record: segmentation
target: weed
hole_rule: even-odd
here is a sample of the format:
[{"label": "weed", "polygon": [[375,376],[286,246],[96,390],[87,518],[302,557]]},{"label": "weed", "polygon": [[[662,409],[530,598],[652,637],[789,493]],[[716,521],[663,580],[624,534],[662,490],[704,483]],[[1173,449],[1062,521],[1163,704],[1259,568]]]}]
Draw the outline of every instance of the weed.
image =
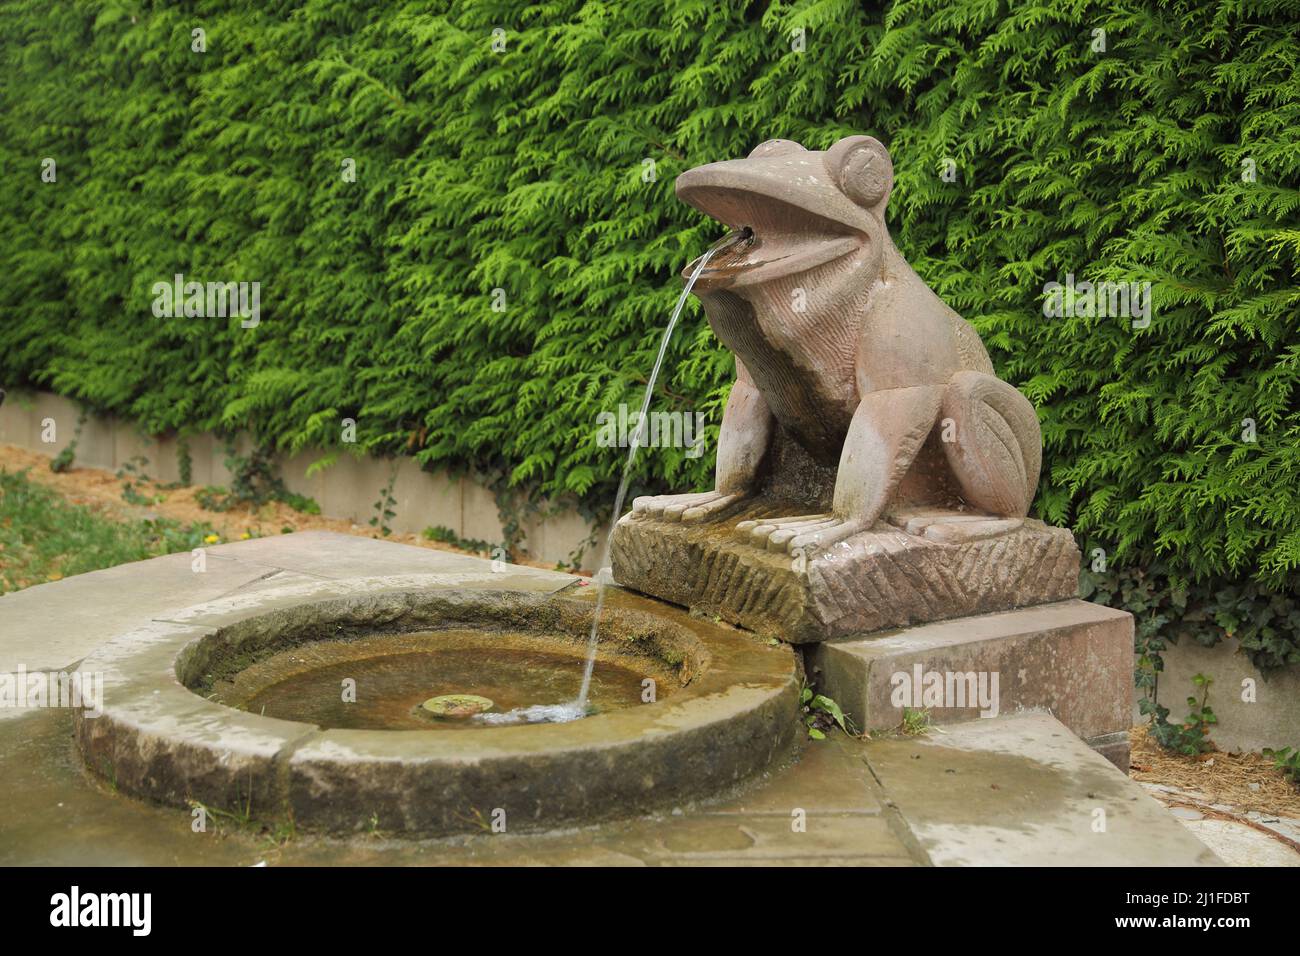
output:
[{"label": "weed", "polygon": [[810,738],[818,740],[824,739],[835,726],[847,734],[854,734],[851,723],[846,717],[838,704],[833,699],[815,692],[812,687],[805,684],[800,692],[800,705],[802,716]]},{"label": "weed", "polygon": [[1151,717],[1151,733],[1158,743],[1166,749],[1191,756],[1212,751],[1215,747],[1209,738],[1209,727],[1217,723],[1217,719],[1208,703],[1209,688],[1213,681],[1201,673],[1193,676],[1193,684],[1202,691],[1199,703],[1195,696],[1189,696],[1186,701],[1191,713],[1180,725],[1168,722],[1169,708],[1159,705],[1153,698],[1144,698],[1140,705],[1141,713]]}]

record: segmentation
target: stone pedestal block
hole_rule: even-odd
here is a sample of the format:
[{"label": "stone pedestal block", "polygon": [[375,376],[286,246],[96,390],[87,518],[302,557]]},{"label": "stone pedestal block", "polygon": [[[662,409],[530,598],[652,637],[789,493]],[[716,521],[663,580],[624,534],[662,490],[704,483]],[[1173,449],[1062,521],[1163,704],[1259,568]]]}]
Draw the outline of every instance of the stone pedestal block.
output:
[{"label": "stone pedestal block", "polygon": [[1133,691],[1133,619],[1129,613],[1078,600],[1069,600],[1030,608],[961,618],[819,644],[809,653],[813,676],[820,691],[838,701],[859,730],[878,730],[900,726],[904,709],[926,710],[934,723],[945,724],[1030,710],[1046,710],[1122,769],[1127,767]]}]

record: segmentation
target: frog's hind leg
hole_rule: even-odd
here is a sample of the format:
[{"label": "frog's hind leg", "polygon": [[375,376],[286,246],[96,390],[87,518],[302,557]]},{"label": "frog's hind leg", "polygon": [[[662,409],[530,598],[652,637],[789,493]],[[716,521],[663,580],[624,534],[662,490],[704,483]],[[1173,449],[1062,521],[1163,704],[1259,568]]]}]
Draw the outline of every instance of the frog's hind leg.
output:
[{"label": "frog's hind leg", "polygon": [[952,427],[942,444],[952,471],[968,504],[997,516],[1017,518],[1026,516],[1036,491],[1041,463],[1041,432],[1036,413],[1031,403],[1011,385],[983,372],[963,370],[954,376],[943,394],[940,428]]}]

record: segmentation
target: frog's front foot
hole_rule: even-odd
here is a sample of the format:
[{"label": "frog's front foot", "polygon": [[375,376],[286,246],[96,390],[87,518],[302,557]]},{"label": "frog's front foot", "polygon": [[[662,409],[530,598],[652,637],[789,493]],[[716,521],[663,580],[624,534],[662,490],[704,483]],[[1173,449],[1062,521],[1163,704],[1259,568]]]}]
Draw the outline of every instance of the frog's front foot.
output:
[{"label": "frog's front foot", "polygon": [[637,497],[633,503],[633,514],[668,521],[697,522],[713,518],[745,497],[738,493],[725,494],[717,491],[710,492]]},{"label": "frog's front foot", "polygon": [[785,545],[787,552],[793,555],[805,555],[810,557],[816,553],[824,551],[832,546],[867,530],[872,523],[860,518],[834,517],[833,522],[828,525],[800,531],[788,540]]},{"label": "frog's front foot", "polygon": [[843,518],[831,513],[824,513],[785,518],[742,521],[736,527],[737,535],[755,545],[773,551],[783,551],[795,555],[813,553],[868,529],[868,523],[858,518]]}]

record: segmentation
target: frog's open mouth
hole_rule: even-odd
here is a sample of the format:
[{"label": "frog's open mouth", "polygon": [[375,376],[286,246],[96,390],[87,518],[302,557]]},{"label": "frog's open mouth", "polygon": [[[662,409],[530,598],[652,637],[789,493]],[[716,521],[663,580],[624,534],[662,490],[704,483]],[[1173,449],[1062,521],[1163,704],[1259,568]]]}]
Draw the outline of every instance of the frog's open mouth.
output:
[{"label": "frog's open mouth", "polygon": [[[737,231],[748,228],[752,233],[748,241],[737,242],[719,251],[700,274],[695,288],[702,290],[752,286],[808,271],[859,249],[868,238],[862,211],[848,201],[822,176],[803,174],[792,184],[787,170],[776,176],[762,164],[751,160],[719,163],[691,170],[677,178],[677,196],[713,218]],[[682,273],[689,277],[698,263],[698,257]],[[797,204],[787,197],[794,193],[798,198]]]},{"label": "frog's open mouth", "polygon": [[[826,231],[791,233],[787,230],[765,230],[762,225],[733,226],[751,231],[749,237],[725,247],[712,257],[697,279],[696,289],[731,288],[761,284],[781,277],[803,273],[856,250],[862,243],[863,237],[851,234]],[[697,257],[684,268],[682,277],[690,277],[702,257]]]}]

